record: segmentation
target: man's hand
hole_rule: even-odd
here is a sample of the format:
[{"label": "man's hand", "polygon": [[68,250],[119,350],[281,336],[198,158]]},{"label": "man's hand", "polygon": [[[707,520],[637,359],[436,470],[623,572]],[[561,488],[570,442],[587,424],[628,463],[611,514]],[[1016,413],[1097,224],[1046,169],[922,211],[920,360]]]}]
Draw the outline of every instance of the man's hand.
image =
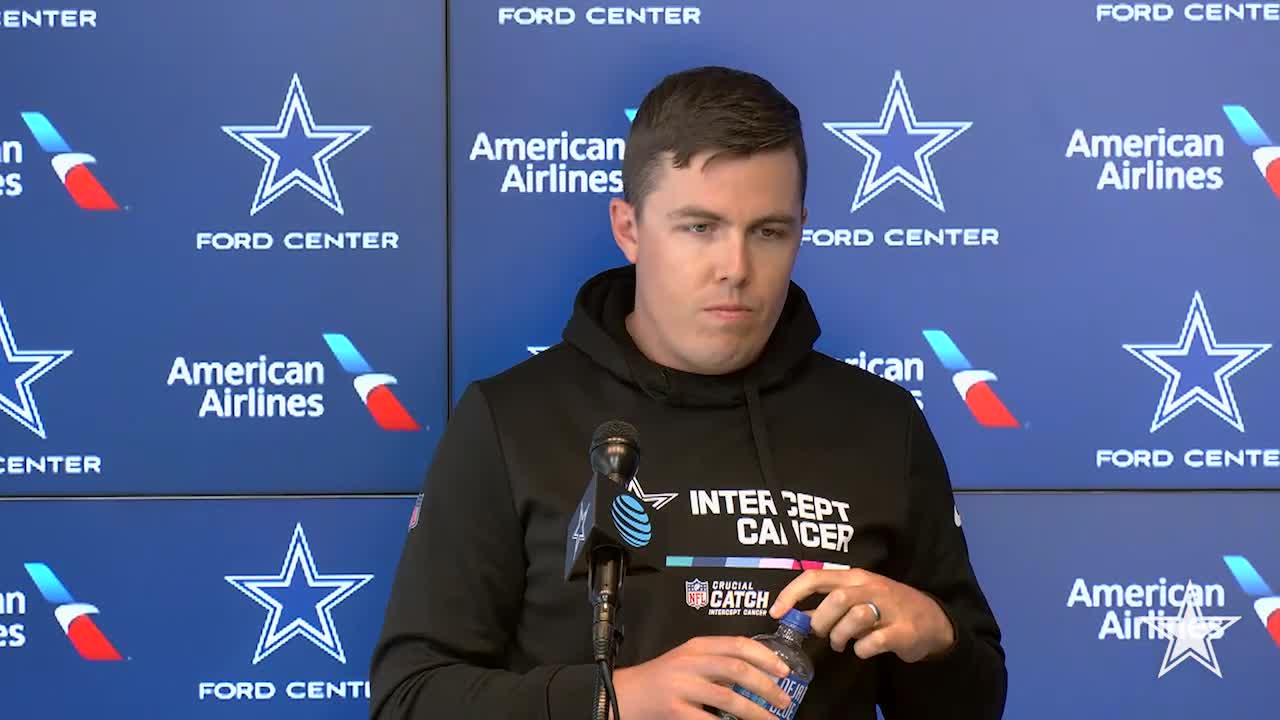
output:
[{"label": "man's hand", "polygon": [[786,708],[790,703],[788,696],[776,683],[790,672],[785,663],[763,644],[746,637],[711,636],[694,638],[658,657],[638,665],[615,670],[614,683],[620,713],[628,720],[706,720],[713,717],[701,708],[705,705],[729,712],[742,720],[777,720],[767,710],[732,690],[732,684],[739,684],[779,708]]},{"label": "man's hand", "polygon": [[865,659],[890,651],[906,662],[913,662],[947,651],[955,641],[955,630],[943,610],[933,598],[913,588],[885,577],[859,569],[845,570],[809,570],[799,576],[780,592],[769,614],[778,620],[798,602],[812,594],[827,594],[816,609],[810,612],[812,633],[820,637],[829,637],[833,649],[842,653],[850,641],[855,641],[853,648],[858,657]]}]

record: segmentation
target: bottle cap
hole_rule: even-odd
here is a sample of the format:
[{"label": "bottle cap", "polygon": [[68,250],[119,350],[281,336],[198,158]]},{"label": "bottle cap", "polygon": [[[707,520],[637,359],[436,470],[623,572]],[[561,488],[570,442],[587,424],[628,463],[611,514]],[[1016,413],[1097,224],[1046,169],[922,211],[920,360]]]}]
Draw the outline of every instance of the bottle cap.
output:
[{"label": "bottle cap", "polygon": [[801,633],[807,635],[811,631],[810,617],[806,614],[795,608],[789,610],[781,620],[781,623],[789,626]]}]

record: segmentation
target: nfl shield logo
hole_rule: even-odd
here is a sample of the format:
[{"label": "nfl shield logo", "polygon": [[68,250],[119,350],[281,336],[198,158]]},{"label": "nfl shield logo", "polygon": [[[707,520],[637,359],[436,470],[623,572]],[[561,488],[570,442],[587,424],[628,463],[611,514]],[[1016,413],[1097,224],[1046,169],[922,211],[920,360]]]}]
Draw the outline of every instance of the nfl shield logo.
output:
[{"label": "nfl shield logo", "polygon": [[688,606],[694,609],[702,609],[708,605],[709,595],[709,582],[694,579],[696,580],[685,582],[686,590],[686,602]]}]

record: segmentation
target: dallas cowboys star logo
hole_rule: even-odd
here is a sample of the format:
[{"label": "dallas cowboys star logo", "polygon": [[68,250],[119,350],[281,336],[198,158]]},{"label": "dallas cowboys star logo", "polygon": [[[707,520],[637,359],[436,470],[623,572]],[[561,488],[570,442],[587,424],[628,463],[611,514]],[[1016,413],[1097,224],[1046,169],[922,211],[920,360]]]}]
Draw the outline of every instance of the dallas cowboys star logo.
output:
[{"label": "dallas cowboys star logo", "polygon": [[71,355],[73,350],[18,350],[3,305],[0,303],[0,410],[42,439],[47,439],[45,428],[31,390],[32,384]]},{"label": "dallas cowboys star logo", "polygon": [[340,215],[345,213],[329,167],[329,161],[371,129],[369,125],[316,125],[298,74],[294,74],[277,122],[272,126],[231,125],[222,127],[223,131],[266,162],[250,211],[251,217],[295,186],[303,188]]},{"label": "dallas cowboys star logo", "polygon": [[295,526],[292,540],[279,573],[275,575],[228,575],[225,579],[268,611],[253,660],[256,665],[295,637],[301,635],[340,662],[346,664],[345,654],[331,614],[336,606],[370,581],[373,574],[338,574],[322,575],[318,573],[302,527],[300,523]]},{"label": "dallas cowboys star logo", "polygon": [[1152,434],[1196,403],[1202,405],[1242,433],[1244,426],[1229,379],[1271,347],[1269,343],[1218,343],[1198,290],[1194,295],[1178,341],[1173,344],[1126,344],[1122,347],[1165,378],[1165,385],[1150,428]]},{"label": "dallas cowboys star logo", "polygon": [[660,510],[666,505],[678,497],[678,493],[646,493],[643,489],[637,477],[633,477],[626,489],[643,502],[651,504],[655,510]]},{"label": "dallas cowboys star logo", "polygon": [[1139,621],[1149,623],[1159,636],[1169,641],[1157,678],[1162,677],[1187,659],[1195,660],[1221,679],[1222,673],[1212,641],[1222,638],[1226,630],[1240,620],[1240,616],[1205,616],[1202,611],[1202,604],[1195,588],[1189,580],[1185,589],[1184,600],[1181,610],[1176,617],[1139,617]]},{"label": "dallas cowboys star logo", "polygon": [[932,167],[931,157],[971,126],[971,122],[921,122],[917,120],[900,71],[896,70],[878,120],[874,122],[827,122],[823,125],[841,140],[859,152],[867,160],[849,212],[855,212],[894,184],[902,184],[941,211],[945,209]]},{"label": "dallas cowboys star logo", "polygon": [[572,554],[576,557],[581,545],[586,540],[585,529],[585,525],[590,508],[588,502],[584,499],[579,508],[578,515],[577,525],[571,537],[575,542],[574,553]]}]

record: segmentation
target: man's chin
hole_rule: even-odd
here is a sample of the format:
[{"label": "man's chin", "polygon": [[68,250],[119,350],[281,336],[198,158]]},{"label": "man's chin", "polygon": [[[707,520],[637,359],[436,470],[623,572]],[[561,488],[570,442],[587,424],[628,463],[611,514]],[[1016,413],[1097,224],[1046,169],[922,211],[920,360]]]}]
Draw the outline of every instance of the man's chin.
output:
[{"label": "man's chin", "polygon": [[756,353],[745,347],[737,347],[720,353],[697,358],[696,366],[700,368],[699,374],[714,375],[723,375],[733,373],[747,366],[755,359]]}]

